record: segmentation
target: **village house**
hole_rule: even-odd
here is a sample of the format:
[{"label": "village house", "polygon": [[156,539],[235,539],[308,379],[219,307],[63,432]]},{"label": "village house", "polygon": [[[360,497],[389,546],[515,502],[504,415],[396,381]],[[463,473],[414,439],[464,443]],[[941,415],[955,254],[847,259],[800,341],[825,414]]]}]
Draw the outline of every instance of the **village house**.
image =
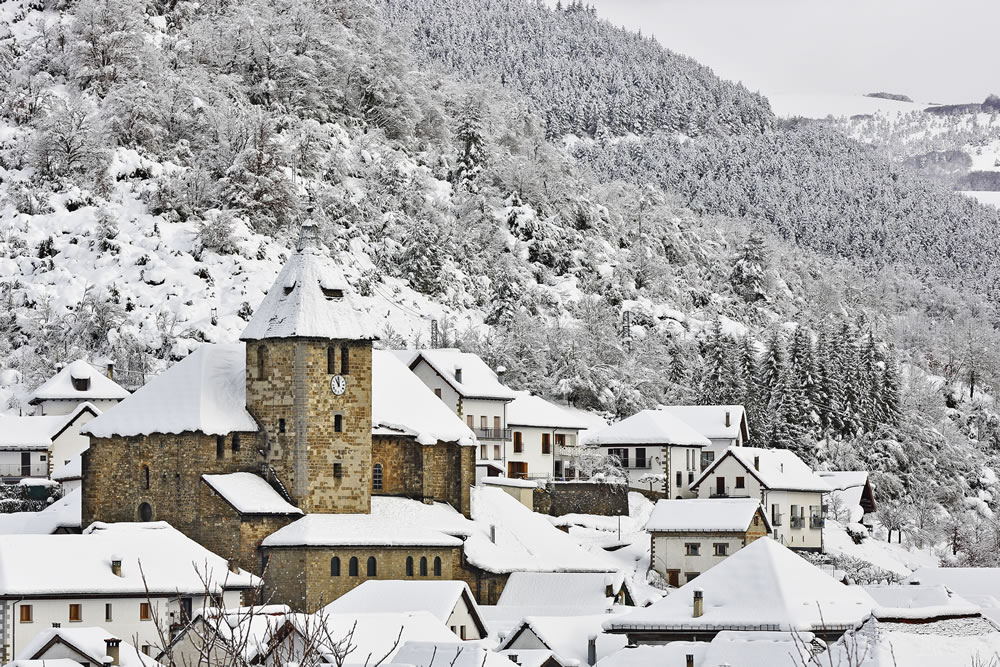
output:
[{"label": "village house", "polygon": [[570,453],[577,451],[579,432],[587,427],[586,423],[576,418],[562,407],[526,392],[516,392],[517,398],[507,405],[507,422],[511,432],[511,438],[506,444],[506,456],[508,476],[512,478],[549,478],[560,479],[575,477],[578,467],[570,458]]},{"label": "village house", "polygon": [[824,516],[823,506],[824,496],[831,488],[791,451],[741,447],[732,447],[700,475],[690,488],[701,498],[750,498],[759,501],[767,515],[774,539],[784,545],[797,550],[822,551]]},{"label": "village house", "polygon": [[593,615],[577,616],[530,616],[523,619],[501,642],[497,650],[508,656],[524,656],[526,651],[549,651],[559,664],[569,665],[592,666],[605,657],[623,649],[627,643],[625,637],[607,633],[602,626],[615,615],[606,612]]},{"label": "village house", "polygon": [[473,431],[479,443],[476,453],[476,464],[501,468],[510,477],[522,477],[526,475],[528,462],[522,459],[508,461],[505,445],[512,437],[507,415],[508,404],[516,398],[516,393],[503,385],[501,377],[477,355],[450,348],[394,351],[398,358]]},{"label": "village house", "polygon": [[678,418],[661,410],[643,410],[636,414],[589,435],[584,444],[597,448],[604,454],[615,457],[626,472],[631,488],[661,492],[668,498],[689,498],[695,495],[688,487],[700,473],[701,450],[711,446],[711,441]]},{"label": "village house", "polygon": [[703,448],[701,454],[701,470],[707,468],[731,446],[747,446],[749,439],[749,428],[745,408],[740,405],[674,405],[660,407],[659,409],[681,420],[709,439],[711,443],[709,447]]},{"label": "village house", "polygon": [[827,498],[828,516],[845,524],[858,523],[863,525],[871,532],[874,525],[874,514],[877,508],[868,473],[864,471],[817,471],[817,476],[833,489]]},{"label": "village house", "polygon": [[242,596],[260,583],[255,576],[228,563],[164,523],[94,525],[82,535],[5,535],[0,541],[0,651],[0,663],[20,655],[38,634],[58,624],[65,627],[101,625],[116,636],[134,639],[142,652],[156,652],[166,641],[159,635],[187,622],[195,611],[209,604],[210,595],[221,599],[224,605],[238,607]]},{"label": "village house", "polygon": [[66,462],[89,445],[89,439],[80,433],[81,428],[101,413],[99,409],[86,401],[75,406],[72,412],[39,416],[0,416],[0,480],[4,483],[16,483],[25,478],[47,478],[54,468]]},{"label": "village house", "polygon": [[156,660],[165,664],[181,666],[208,665],[255,664],[260,656],[267,652],[278,631],[292,613],[291,609],[284,605],[271,604],[231,609],[213,608],[196,611],[192,620],[175,634],[169,645],[155,656]]},{"label": "village house", "polygon": [[650,534],[651,552],[651,568],[662,576],[670,586],[677,587],[694,579],[755,540],[769,535],[771,527],[757,499],[742,499],[709,499],[661,500],[657,502],[645,527]]},{"label": "village house", "polygon": [[607,632],[626,635],[630,644],[661,644],[676,641],[711,642],[721,630],[761,633],[814,633],[826,641],[837,640],[844,632],[857,628],[871,614],[876,602],[859,587],[846,586],[772,539],[757,539],[703,574],[650,606],[612,617],[603,626]]},{"label": "village house", "polygon": [[88,403],[97,409],[98,413],[107,411],[129,396],[129,392],[112,380],[113,366],[109,364],[106,373],[102,373],[84,360],[77,360],[60,369],[56,374],[37,388],[33,393],[29,401],[30,405],[37,406],[42,415],[67,415],[76,411],[81,404]]},{"label": "village house", "polygon": [[20,660],[41,661],[40,665],[51,665],[56,661],[70,661],[81,667],[161,667],[159,663],[149,656],[139,652],[132,644],[99,625],[88,627],[56,627],[43,630],[20,651]]}]

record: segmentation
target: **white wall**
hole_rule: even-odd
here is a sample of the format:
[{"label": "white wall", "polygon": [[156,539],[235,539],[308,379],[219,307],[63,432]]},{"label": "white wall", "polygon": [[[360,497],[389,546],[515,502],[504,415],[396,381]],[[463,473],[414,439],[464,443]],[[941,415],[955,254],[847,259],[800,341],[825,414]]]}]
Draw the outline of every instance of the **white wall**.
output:
[{"label": "white wall", "polygon": [[466,635],[463,639],[474,640],[486,638],[480,634],[478,627],[466,603],[464,598],[460,598],[455,608],[446,623],[455,633],[461,639],[461,629],[464,625]]},{"label": "white wall", "polygon": [[441,398],[452,411],[457,414],[459,409],[459,395],[430,365],[422,361],[412,370],[431,391],[441,390]]},{"label": "white wall", "polygon": [[47,400],[39,402],[42,415],[67,415],[73,412],[80,404],[89,402],[103,412],[108,410],[119,404],[118,400],[97,399],[93,400],[65,399],[59,400]]},{"label": "white wall", "polygon": [[52,444],[50,450],[50,471],[67,462],[70,458],[89,446],[90,441],[89,436],[81,435],[80,429],[94,418],[88,411],[79,415],[73,424],[68,427]]},{"label": "white wall", "polygon": [[[673,535],[655,534],[652,539],[655,555],[651,567],[666,579],[668,570],[679,570],[679,586],[688,582],[687,573],[703,573],[743,547],[745,537],[743,533],[736,533],[723,536],[690,534],[686,535]],[[716,556],[714,546],[718,543],[728,544],[727,556]],[[688,556],[686,544],[700,544],[700,552],[698,556]]]},{"label": "white wall", "polygon": [[[552,475],[554,470],[555,434],[566,432],[534,427],[511,426],[512,434],[512,439],[506,443],[507,461],[527,463],[528,475],[533,476]],[[522,443],[522,453],[515,452],[513,440],[514,433],[521,433]],[[542,454],[542,433],[548,434],[550,445],[549,454]]]},{"label": "white wall", "polygon": [[[21,477],[21,456],[22,450],[0,450],[0,477]],[[30,476],[44,478],[48,477],[48,461],[49,455],[47,450],[34,451],[30,451]]]}]

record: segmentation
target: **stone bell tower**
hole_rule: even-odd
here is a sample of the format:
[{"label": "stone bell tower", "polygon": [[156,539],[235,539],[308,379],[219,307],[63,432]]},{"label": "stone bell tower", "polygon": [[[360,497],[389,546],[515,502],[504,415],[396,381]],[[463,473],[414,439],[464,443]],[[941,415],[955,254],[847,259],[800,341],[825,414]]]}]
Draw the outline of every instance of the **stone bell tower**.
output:
[{"label": "stone bell tower", "polygon": [[370,512],[372,436],[372,342],[376,338],[374,322],[367,316],[340,269],[318,243],[315,223],[306,221],[297,246],[241,336],[246,345],[246,406],[265,432],[265,458],[294,501],[306,513],[366,513]]}]

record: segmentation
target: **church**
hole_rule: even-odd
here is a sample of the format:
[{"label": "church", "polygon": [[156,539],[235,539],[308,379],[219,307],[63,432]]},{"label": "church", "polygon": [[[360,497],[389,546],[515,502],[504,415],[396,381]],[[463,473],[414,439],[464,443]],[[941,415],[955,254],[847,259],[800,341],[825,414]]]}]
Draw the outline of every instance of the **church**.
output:
[{"label": "church", "polygon": [[468,580],[472,574],[464,568],[461,539],[371,514],[372,496],[392,496],[429,503],[446,503],[468,518],[475,475],[476,434],[390,352],[374,350],[376,327],[339,269],[317,242],[315,225],[306,222],[296,248],[244,330],[239,344],[206,344],[85,427],[92,443],[83,456],[83,522],[165,521],[209,549],[263,576],[271,599],[307,611],[346,592],[366,578],[402,578],[410,576]]}]

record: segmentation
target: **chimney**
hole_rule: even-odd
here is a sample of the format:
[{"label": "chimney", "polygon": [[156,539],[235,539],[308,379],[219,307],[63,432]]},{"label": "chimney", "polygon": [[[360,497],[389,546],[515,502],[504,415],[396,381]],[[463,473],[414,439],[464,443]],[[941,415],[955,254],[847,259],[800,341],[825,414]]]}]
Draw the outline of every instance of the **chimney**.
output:
[{"label": "chimney", "polygon": [[505,366],[501,365],[495,369],[497,377],[498,382],[502,384],[503,382],[504,376],[507,370]]},{"label": "chimney", "polygon": [[727,410],[725,413],[725,427],[728,427],[727,428],[731,426],[731,420],[730,411]]},{"label": "chimney", "polygon": [[120,577],[122,576],[122,559],[118,556],[111,556],[111,570],[114,575]]},{"label": "chimney", "polygon": [[114,378],[114,362],[108,362],[106,366],[106,374],[107,378],[113,380]]},{"label": "chimney", "polygon": [[597,651],[596,647],[597,635],[591,635],[588,637],[587,652],[587,659],[588,665],[592,666],[596,664],[597,660]]},{"label": "chimney", "polygon": [[496,525],[491,523],[490,528],[490,541],[495,544],[496,544]]},{"label": "chimney", "polygon": [[685,659],[685,663],[686,667],[694,667],[695,664],[694,659],[694,655],[692,654],[686,654]]},{"label": "chimney", "polygon": [[230,573],[237,574],[239,573],[239,566],[237,560],[234,558],[230,558],[227,562],[228,568]]},{"label": "chimney", "polygon": [[754,459],[754,466],[755,470],[759,471],[760,456],[755,456]]},{"label": "chimney", "polygon": [[115,666],[119,665],[120,651],[119,652],[121,640],[116,638],[105,638],[106,649],[106,653],[111,662],[105,661],[106,664],[115,665]]},{"label": "chimney", "polygon": [[462,366],[456,365],[454,370],[454,374],[456,382],[461,383],[463,382],[463,371]]},{"label": "chimney", "polygon": [[693,592],[693,617],[696,618],[703,616],[703,589],[695,589]]}]

